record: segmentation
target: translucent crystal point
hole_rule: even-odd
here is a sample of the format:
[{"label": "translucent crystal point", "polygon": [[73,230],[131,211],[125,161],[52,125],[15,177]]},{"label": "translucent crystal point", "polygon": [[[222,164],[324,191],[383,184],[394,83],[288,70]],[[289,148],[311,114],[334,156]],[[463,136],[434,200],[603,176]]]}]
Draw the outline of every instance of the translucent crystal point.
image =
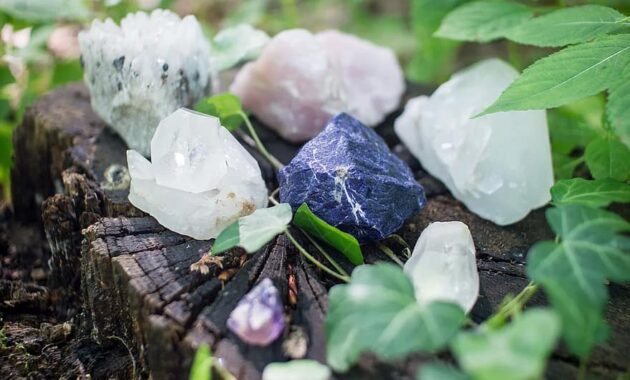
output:
[{"label": "translucent crystal point", "polygon": [[268,345],[277,339],[284,329],[284,318],[282,302],[278,291],[269,278],[265,278],[257,285],[244,297],[239,302],[237,306],[231,313],[227,322],[227,327],[242,340],[249,344],[261,346]]},{"label": "translucent crystal point", "polygon": [[273,38],[256,61],[248,64],[240,71],[231,87],[231,91],[242,99],[244,106],[269,126],[275,129],[286,139],[296,142],[304,141],[314,136],[324,128],[328,119],[339,112],[348,112],[368,126],[374,126],[383,120],[386,115],[397,108],[404,89],[403,74],[394,53],[390,50],[338,31],[325,31],[314,35],[303,29],[295,29],[282,32]]},{"label": "translucent crystal point", "polygon": [[404,112],[395,122],[396,133],[426,170],[443,182],[455,197],[461,201],[473,212],[500,225],[507,225],[521,220],[533,209],[543,206],[550,200],[549,190],[553,183],[553,173],[546,115],[544,110],[504,112],[474,117],[495,101],[517,76],[518,72],[509,65],[497,59],[489,59],[481,62],[455,75],[435,91],[430,97],[423,96],[409,100]]},{"label": "translucent crystal point", "polygon": [[411,258],[404,264],[404,271],[411,279],[415,289],[416,298],[420,304],[427,304],[433,301],[443,301],[456,303],[461,306],[464,311],[470,311],[476,302],[479,292],[479,280],[475,256],[475,247],[468,227],[460,222],[455,221],[451,222],[439,222],[431,223],[422,233],[415,246]]},{"label": "translucent crystal point", "polygon": [[173,12],[158,9],[149,14],[142,12],[134,13],[124,17],[119,27],[110,19],[94,21],[88,30],[80,33],[79,40],[86,84],[90,90],[92,106],[99,115],[120,134],[130,148],[138,151],[145,156],[149,155],[151,138],[160,120],[182,106],[191,106],[205,94],[210,81],[210,46],[204,37],[200,26],[194,16],[187,16],[182,19]]},{"label": "translucent crystal point", "polygon": [[151,142],[153,162],[149,161],[136,151],[130,150],[127,154],[131,183],[129,199],[132,204],[156,218],[160,224],[174,231],[198,239],[216,238],[220,232],[239,218],[267,205],[267,190],[257,162],[226,129],[221,126],[217,118],[200,114],[186,109],[179,109],[160,123]]}]

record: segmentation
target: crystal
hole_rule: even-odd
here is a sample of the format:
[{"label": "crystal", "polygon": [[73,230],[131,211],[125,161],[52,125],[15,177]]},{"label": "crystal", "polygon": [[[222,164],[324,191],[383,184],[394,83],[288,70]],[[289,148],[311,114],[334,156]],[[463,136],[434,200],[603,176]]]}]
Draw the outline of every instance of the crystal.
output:
[{"label": "crystal", "polygon": [[455,198],[461,201],[474,213],[499,225],[507,225],[523,219],[531,210],[545,205],[550,199],[550,189],[553,184],[553,173],[546,115],[544,110],[503,112],[473,118],[495,101],[517,76],[518,72],[509,65],[497,59],[488,59],[456,74],[429,97],[423,96],[408,101],[403,114],[395,121],[395,130],[402,141],[427,171],[444,182]]},{"label": "crystal", "polygon": [[348,112],[368,126],[374,126],[383,120],[386,115],[398,107],[404,88],[403,74],[395,55],[391,50],[347,34],[333,30],[321,32],[314,35],[303,29],[294,29],[279,33],[271,40],[257,60],[248,64],[240,71],[231,87],[231,91],[240,97],[245,108],[251,111],[267,125],[276,130],[286,139],[295,142],[306,141],[321,131],[330,117],[340,112]]},{"label": "crystal", "polygon": [[145,156],[149,155],[149,143],[160,120],[182,106],[190,106],[204,96],[209,86],[210,78],[210,44],[204,37],[200,25],[194,16],[187,16],[182,19],[173,12],[157,9],[150,14],[139,12],[126,16],[118,27],[111,19],[93,21],[90,29],[79,34],[79,41],[86,82],[91,94],[91,102],[94,109],[123,138],[130,148],[138,151]]},{"label": "crystal", "polygon": [[424,305],[434,301],[441,301],[457,303],[466,313],[472,309],[479,295],[479,280],[475,256],[475,246],[468,227],[464,223],[457,221],[432,223],[423,231],[414,248],[412,255],[404,266],[404,271],[411,279],[414,286],[416,298],[419,304]]},{"label": "crystal", "polygon": [[278,338],[284,329],[285,325],[283,311],[283,305],[278,291],[271,280],[268,278],[264,278],[244,297],[240,300],[236,307],[231,313],[227,321],[228,328],[242,340],[248,344],[260,346],[267,346]]},{"label": "crystal", "polygon": [[156,218],[160,224],[176,232],[198,239],[216,238],[221,231],[239,218],[267,205],[267,190],[257,162],[220,123],[218,118],[204,115],[185,109],[179,109],[160,122],[151,143],[152,163],[132,149],[127,152],[128,163],[131,180],[129,199],[133,205]]},{"label": "crystal", "polygon": [[381,240],[400,228],[409,217],[419,212],[426,203],[424,190],[415,180],[409,167],[391,152],[382,138],[373,130],[368,128],[348,114],[342,113],[332,118],[324,130],[316,137],[304,145],[289,165],[280,170],[278,177],[281,201],[290,204],[295,211],[302,203],[307,203],[313,213],[330,224],[353,235],[361,242]]}]

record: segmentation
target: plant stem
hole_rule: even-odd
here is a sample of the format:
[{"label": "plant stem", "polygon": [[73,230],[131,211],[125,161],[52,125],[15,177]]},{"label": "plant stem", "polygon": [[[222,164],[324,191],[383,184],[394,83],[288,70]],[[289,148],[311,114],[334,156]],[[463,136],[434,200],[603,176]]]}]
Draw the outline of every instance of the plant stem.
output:
[{"label": "plant stem", "polygon": [[304,247],[300,244],[297,241],[289,231],[288,229],[284,232],[289,239],[296,247],[301,254],[319,268],[330,275],[340,280],[345,282],[349,282],[350,278],[346,275],[340,274],[332,270],[321,263],[308,253]]},{"label": "plant stem", "polygon": [[239,114],[244,121],[251,136],[254,140],[257,148],[262,155],[278,170],[285,166],[280,161],[269,153],[263,144],[253,126],[248,116],[242,111],[240,111]]},{"label": "plant stem", "polygon": [[520,312],[525,305],[536,293],[538,289],[538,285],[531,281],[518,295],[501,307],[500,309],[483,324],[491,328],[501,327],[506,321],[509,318]]},{"label": "plant stem", "polygon": [[580,358],[579,367],[578,369],[577,380],[585,380],[586,378],[586,372],[588,360],[587,358]]},{"label": "plant stem", "polygon": [[317,242],[312,236],[302,229],[298,227],[299,229],[308,239],[333,266],[339,273],[349,277],[348,273],[339,265],[337,261],[332,258]]},{"label": "plant stem", "polygon": [[393,261],[400,266],[403,267],[404,265],[400,260],[390,248],[381,243],[376,244],[382,252],[386,255]]},{"label": "plant stem", "polygon": [[406,241],[399,235],[395,234],[393,234],[389,236],[389,238],[394,240],[405,247],[403,251],[403,252],[408,259],[411,255],[412,251],[410,247]]}]

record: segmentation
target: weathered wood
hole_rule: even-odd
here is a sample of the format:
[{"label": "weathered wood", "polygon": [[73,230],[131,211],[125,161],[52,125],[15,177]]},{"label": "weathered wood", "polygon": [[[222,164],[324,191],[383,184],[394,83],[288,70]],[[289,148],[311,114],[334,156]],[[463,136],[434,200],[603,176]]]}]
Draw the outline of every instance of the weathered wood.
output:
[{"label": "weathered wood", "polygon": [[[16,212],[25,220],[35,220],[39,214],[37,204],[43,201],[42,219],[52,252],[53,281],[67,289],[68,294],[80,295],[84,306],[84,324],[95,341],[104,344],[122,340],[138,362],[135,377],[160,379],[185,378],[196,348],[203,343],[210,344],[226,368],[241,380],[259,379],[263,368],[268,362],[304,357],[325,361],[324,319],[327,306],[327,291],[334,281],[303,260],[283,235],[251,257],[238,249],[230,251],[220,259],[205,259],[198,262],[211,247],[211,241],[197,241],[168,231],[128,203],[125,176],[125,146],[91,110],[88,94],[81,85],[71,85],[43,97],[28,112],[23,125],[16,132],[16,165],[14,171],[14,195]],[[534,242],[552,237],[541,211],[536,211],[520,223],[507,227],[499,227],[474,215],[452,197],[440,182],[428,175],[397,140],[392,130],[392,117],[377,129],[397,154],[410,164],[418,181],[425,186],[429,199],[426,209],[407,223],[399,233],[411,247],[429,222],[459,220],[470,226],[477,249],[482,293],[471,315],[479,323],[494,312],[505,296],[519,292],[528,282],[524,270],[526,252]],[[264,277],[272,278],[284,298],[288,326],[282,339],[263,349],[245,345],[225,328],[227,317],[242,296]],[[611,378],[629,368],[624,355],[630,348],[630,321],[626,311],[630,305],[630,288],[610,285],[611,299],[607,317],[613,332],[610,343],[596,350],[588,369],[595,375]],[[430,358],[418,355],[396,363],[383,363],[366,354],[357,367],[340,379],[413,379],[417,366]],[[551,378],[575,376],[576,360],[560,348],[547,369]],[[259,130],[269,149],[284,162],[288,162],[297,149],[264,128]],[[275,170],[241,138],[258,160],[269,188],[276,187]],[[366,261],[370,263],[389,259],[372,247],[366,247]],[[546,303],[541,292],[532,301],[533,305]],[[394,242],[388,242],[397,252],[402,249]],[[335,255],[350,270],[350,263]]]}]

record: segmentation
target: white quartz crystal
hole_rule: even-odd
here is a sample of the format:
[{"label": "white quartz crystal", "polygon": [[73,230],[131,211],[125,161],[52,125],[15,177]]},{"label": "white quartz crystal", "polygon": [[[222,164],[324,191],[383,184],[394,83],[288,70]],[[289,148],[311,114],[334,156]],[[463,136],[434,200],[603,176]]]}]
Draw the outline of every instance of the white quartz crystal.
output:
[{"label": "white quartz crystal", "polygon": [[206,94],[210,79],[210,45],[203,35],[200,25],[194,16],[187,16],[182,19],[171,11],[158,9],[149,14],[139,12],[125,16],[119,27],[110,19],[94,21],[89,30],[80,33],[79,38],[86,83],[90,90],[92,106],[97,113],[118,132],[131,149],[135,149],[145,156],[149,155],[149,143],[160,120],[182,106],[190,106]]},{"label": "white quartz crystal", "polygon": [[454,75],[429,97],[423,96],[408,101],[403,114],[395,121],[395,130],[400,138],[427,171],[444,182],[455,198],[459,199],[473,212],[500,225],[507,225],[521,220],[533,209],[543,206],[550,200],[550,188],[553,184],[553,173],[546,115],[544,110],[503,112],[472,118],[496,100],[500,95],[519,74],[508,64],[496,59],[488,59]]},{"label": "white quartz crystal", "polygon": [[244,106],[270,127],[276,130],[285,138],[294,142],[304,141],[318,134],[325,126],[330,117],[340,112],[347,112],[368,126],[374,126],[383,120],[386,115],[398,107],[404,88],[403,74],[395,55],[391,50],[347,34],[332,30],[313,34],[300,28],[279,33],[267,45],[258,59],[246,65],[238,74],[230,90],[241,98]]},{"label": "white quartz crystal", "polygon": [[411,258],[404,264],[404,272],[411,279],[414,286],[416,299],[422,305],[435,301],[455,302],[467,312],[472,309],[479,295],[479,280],[475,256],[475,246],[468,227],[463,223],[456,221],[431,223],[422,233],[415,246]]},{"label": "white quartz crystal", "polygon": [[151,143],[152,163],[135,151],[129,150],[127,154],[131,183],[129,199],[132,204],[156,218],[160,224],[173,231],[199,239],[215,238],[224,229],[239,218],[267,205],[267,190],[257,162],[220,123],[218,118],[204,115],[185,109],[179,109],[160,122]]}]

